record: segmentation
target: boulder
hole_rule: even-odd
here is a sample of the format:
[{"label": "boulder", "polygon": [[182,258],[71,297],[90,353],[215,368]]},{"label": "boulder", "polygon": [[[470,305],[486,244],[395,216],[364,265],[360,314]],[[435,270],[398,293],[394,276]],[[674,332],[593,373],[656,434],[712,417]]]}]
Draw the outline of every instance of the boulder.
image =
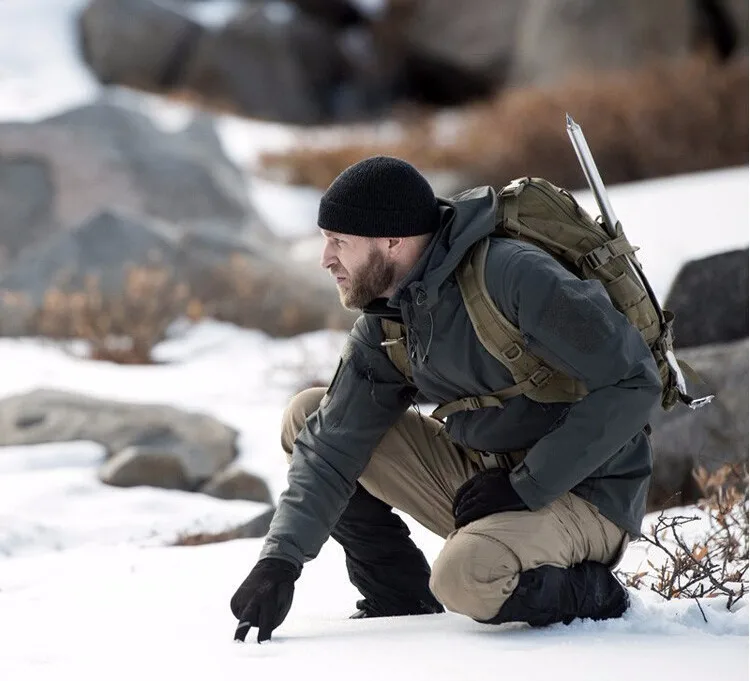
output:
[{"label": "boulder", "polygon": [[664,307],[676,314],[673,329],[675,337],[675,347],[687,348],[733,341],[748,337],[749,315],[748,289],[749,285],[748,266],[749,254],[746,248],[722,253],[688,262],[680,269],[666,297]]},{"label": "boulder", "polygon": [[221,499],[234,500],[245,500],[268,504],[272,504],[273,502],[270,490],[266,482],[256,475],[236,467],[231,466],[218,473],[215,477],[208,481],[199,491]]},{"label": "boulder", "polygon": [[22,155],[4,155],[0,151],[0,270],[30,241],[36,241],[45,235],[54,221],[54,200],[55,190],[50,170],[44,159]]},{"label": "boulder", "polygon": [[[366,20],[366,16],[356,2],[350,2],[346,0],[291,0],[292,4],[304,12],[339,28],[344,28],[363,24]],[[273,2],[278,2],[278,0],[265,0],[266,4]]]},{"label": "boulder", "polygon": [[280,2],[271,6],[250,6],[220,28],[205,33],[185,67],[179,86],[186,91],[197,94],[203,101],[223,106],[242,115],[297,124],[314,124],[331,120],[336,91],[342,79],[345,66],[334,28],[310,15],[281,8]]},{"label": "boulder", "polygon": [[[448,71],[462,74],[467,78],[484,81],[488,86],[499,86],[505,81],[513,52],[518,23],[526,3],[521,0],[463,0],[458,11],[454,0],[412,0],[408,2],[393,3],[394,7],[383,18],[391,32],[396,32],[405,52],[409,55],[408,62],[434,63],[437,72],[441,64]],[[461,83],[454,83],[455,88],[461,88]]]},{"label": "boulder", "polygon": [[173,225],[121,213],[105,212],[92,217],[77,228],[55,234],[40,245],[26,249],[0,278],[0,335],[42,334],[57,337],[76,337],[83,333],[85,338],[110,345],[110,339],[99,335],[108,328],[107,334],[156,343],[173,320],[190,312],[194,316],[206,316],[263,331],[274,336],[291,336],[324,328],[349,329],[357,315],[341,307],[336,290],[317,263],[298,262],[290,268],[288,256],[269,247],[250,248],[239,238],[206,234],[184,234]]},{"label": "boulder", "polygon": [[41,303],[46,292],[53,288],[74,291],[84,290],[90,280],[97,280],[97,290],[107,295],[116,295],[122,291],[126,281],[126,267],[164,267],[176,272],[180,260],[178,231],[170,225],[106,211],[94,216],[73,229],[56,233],[42,243],[27,249],[17,258],[0,279],[0,290],[21,293],[35,306]]},{"label": "boulder", "polygon": [[694,16],[694,0],[663,0],[657,3],[646,0],[535,0],[524,4],[511,66],[510,81],[513,85],[553,85],[578,72],[636,69],[655,59],[687,57],[692,47]]},{"label": "boulder", "polygon": [[103,483],[120,487],[151,486],[155,487],[188,491],[194,483],[188,477],[181,460],[172,453],[159,448],[134,446],[126,448],[113,456],[101,466],[98,472],[98,477]]},{"label": "boulder", "polygon": [[699,50],[707,48],[725,59],[731,57],[748,57],[748,32],[749,4],[744,0],[703,0],[696,3],[696,45]]},{"label": "boulder", "polygon": [[[169,406],[154,404],[129,404],[61,391],[41,389],[0,400],[0,445],[5,446],[74,441],[91,441],[102,445],[107,451],[107,461],[102,469],[104,478],[121,485],[150,484],[160,481],[173,488],[194,489],[228,466],[236,457],[237,431],[205,414],[185,412]],[[138,476],[142,473],[144,477],[141,483]]]},{"label": "boulder", "polygon": [[92,0],[80,15],[78,20],[79,40],[82,56],[100,82],[107,84],[120,84],[151,91],[161,91],[177,85],[186,60],[197,45],[204,28],[174,7],[150,0]]},{"label": "boulder", "polygon": [[648,501],[648,511],[674,506],[694,503],[699,497],[699,490],[692,477],[692,471],[700,466],[712,472],[725,463],[746,462],[748,454],[748,338],[740,341],[681,350],[676,353],[679,358],[688,362],[704,380],[704,384],[690,384],[691,394],[698,395],[712,394],[716,396],[712,403],[694,411],[679,405],[669,412],[656,408],[652,416],[651,424],[653,431],[651,438],[654,458],[654,470]]},{"label": "boulder", "polygon": [[0,123],[0,157],[6,161],[0,172],[14,178],[9,186],[19,187],[19,191],[0,189],[0,236],[10,257],[60,230],[71,228],[102,210],[122,210],[128,213],[156,218],[179,226],[184,231],[231,234],[250,238],[271,238],[249,204],[245,180],[240,170],[224,156],[212,122],[200,119],[180,132],[167,132],[159,128],[138,109],[142,104],[140,95],[110,92],[96,103],[73,109],[39,122],[25,123]]},{"label": "boulder", "polygon": [[746,57],[748,56],[749,42],[750,5],[744,0],[723,0],[732,25],[736,32],[731,54]]}]

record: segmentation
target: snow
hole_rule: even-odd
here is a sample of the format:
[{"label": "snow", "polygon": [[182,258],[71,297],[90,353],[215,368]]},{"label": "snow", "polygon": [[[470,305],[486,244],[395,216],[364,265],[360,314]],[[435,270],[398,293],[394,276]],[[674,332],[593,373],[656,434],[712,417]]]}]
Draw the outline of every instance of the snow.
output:
[{"label": "snow", "polygon": [[[637,255],[659,300],[664,303],[669,287],[680,268],[688,260],[738,248],[746,248],[748,244],[749,202],[748,167],[742,167],[663,178],[657,181],[645,181],[612,186],[609,191],[612,206],[631,243],[641,248]],[[583,206],[594,215],[599,214],[591,191],[573,192]]]},{"label": "snow", "polygon": [[[263,540],[242,540],[200,547],[172,547],[179,534],[227,529],[262,513],[264,505],[152,488],[117,489],[101,484],[96,475],[105,451],[90,442],[0,448],[0,680],[176,678],[185,681],[213,678],[435,679],[455,679],[475,675],[536,680],[712,678],[728,681],[748,678],[748,599],[728,613],[719,599],[701,601],[708,624],[694,601],[664,601],[655,593],[630,591],[633,605],[622,620],[601,623],[583,622],[536,631],[520,626],[490,627],[453,614],[367,621],[348,621],[358,595],[347,580],[341,548],[328,541],[318,558],[305,566],[290,615],[268,644],[235,644],[228,600],[257,558]],[[320,332],[278,341],[257,332],[209,321],[175,326],[155,354],[161,365],[128,367],[82,360],[78,346],[64,347],[36,339],[0,339],[0,398],[39,388],[59,389],[143,404],[160,403],[213,415],[239,430],[239,465],[266,478],[276,498],[286,486],[286,466],[278,439],[283,407],[301,384],[312,379],[327,380],[334,368],[344,334]],[[688,259],[748,245],[748,168],[736,168],[610,188],[612,203],[662,300],[680,265]],[[74,17],[86,0],[0,0],[0,120],[35,120],[96,98],[101,90],[78,57],[74,41]],[[249,184],[250,196],[274,229],[292,238],[315,233],[316,190],[293,190],[258,178]],[[218,124],[227,152],[246,168],[261,151],[295,144],[295,128],[222,116]],[[182,129],[193,115],[189,107],[144,96],[142,107],[166,130]],[[186,3],[186,9],[209,26],[218,26],[234,13],[237,4],[228,0],[217,3]],[[407,518],[415,540],[432,561],[443,541]],[[627,553],[621,569],[634,571],[653,555],[637,543]],[[359,0],[359,6],[378,12],[382,0]],[[590,193],[577,192],[578,200],[593,211]],[[693,529],[705,528],[705,517]]]},{"label": "snow", "polygon": [[[242,540],[201,547],[169,547],[180,533],[227,529],[259,514],[264,507],[248,502],[219,500],[195,494],[146,488],[116,489],[99,484],[95,474],[104,452],[92,443],[66,443],[0,449],[0,679],[72,678],[77,679],[129,679],[145,670],[149,679],[162,673],[186,681],[214,675],[283,673],[285,678],[440,679],[461,678],[470,672],[521,675],[525,680],[548,679],[552,668],[559,678],[655,679],[710,675],[727,680],[748,678],[748,597],[728,613],[720,599],[702,599],[707,624],[694,601],[663,601],[657,594],[631,590],[632,607],[622,620],[601,623],[581,622],[535,631],[519,625],[489,627],[454,614],[368,621],[348,621],[358,595],[348,582],[341,549],[330,541],[302,573],[291,613],[269,644],[233,644],[234,621],[227,602],[257,557],[263,540]],[[78,391],[99,397],[143,403],[165,403],[219,417],[240,431],[240,465],[267,478],[275,497],[286,487],[286,468],[278,437],[283,406],[303,380],[330,377],[345,334],[319,332],[282,340],[208,320],[197,325],[177,324],[155,353],[160,366],[130,367],[86,361],[72,349],[33,339],[0,339],[0,359],[4,368],[0,397],[43,387]],[[651,210],[647,223],[660,229],[658,237],[640,229],[637,239],[649,239],[641,254],[651,276],[664,290],[682,259],[747,243],[747,170],[729,170],[613,188],[613,202],[627,224],[645,225],[637,206]],[[667,220],[675,206],[692,199],[698,187],[726,199],[726,215],[707,241],[699,220]],[[431,561],[438,555],[442,541],[406,517],[416,541]],[[620,569],[634,571],[654,556],[638,543],[629,549]],[[678,244],[678,252],[664,253],[657,238]]]}]

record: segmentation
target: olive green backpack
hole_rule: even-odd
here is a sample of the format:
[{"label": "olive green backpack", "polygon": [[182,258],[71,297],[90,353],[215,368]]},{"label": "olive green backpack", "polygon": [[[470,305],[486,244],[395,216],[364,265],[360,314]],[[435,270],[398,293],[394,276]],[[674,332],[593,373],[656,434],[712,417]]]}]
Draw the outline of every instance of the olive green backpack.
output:
[{"label": "olive green backpack", "polygon": [[[570,193],[541,178],[519,178],[499,191],[498,223],[492,235],[479,241],[464,257],[455,273],[467,311],[479,340],[488,351],[509,370],[515,382],[514,386],[486,395],[466,397],[440,406],[431,414],[440,420],[456,412],[488,407],[502,407],[504,401],[521,394],[537,402],[576,402],[588,393],[583,383],[551,367],[526,349],[520,331],[500,313],[487,291],[484,272],[491,237],[515,238],[532,243],[550,253],[570,270],[583,279],[597,279],[602,282],[616,308],[638,328],[652,351],[662,378],[662,408],[670,411],[679,400],[693,407],[700,406],[711,398],[694,399],[688,396],[673,353],[672,313],[661,309],[634,254],[637,249],[630,244],[618,222],[616,238],[610,237],[599,222],[591,218]],[[391,361],[410,379],[411,370],[406,349],[404,326],[390,320],[381,320],[385,336],[384,346]],[[679,365],[693,380],[698,378],[689,366],[680,361]]]}]

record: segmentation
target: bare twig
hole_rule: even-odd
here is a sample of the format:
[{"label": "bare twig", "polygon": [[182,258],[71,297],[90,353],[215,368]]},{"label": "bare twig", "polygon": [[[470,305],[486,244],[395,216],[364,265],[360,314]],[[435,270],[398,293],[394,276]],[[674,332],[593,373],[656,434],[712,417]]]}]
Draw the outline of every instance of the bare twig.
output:
[{"label": "bare twig", "polygon": [[648,532],[641,537],[643,541],[659,550],[668,559],[661,565],[647,560],[649,570],[630,573],[618,572],[617,576],[623,583],[634,588],[647,588],[667,600],[675,598],[691,598],[696,600],[702,616],[707,622],[706,614],[698,598],[726,597],[726,607],[731,610],[732,606],[749,592],[746,580],[748,570],[748,480],[747,465],[727,465],[711,473],[701,468],[693,474],[704,496],[698,506],[706,515],[710,528],[698,540],[690,543],[685,538],[685,526],[700,520],[698,516],[667,516],[663,511]]}]

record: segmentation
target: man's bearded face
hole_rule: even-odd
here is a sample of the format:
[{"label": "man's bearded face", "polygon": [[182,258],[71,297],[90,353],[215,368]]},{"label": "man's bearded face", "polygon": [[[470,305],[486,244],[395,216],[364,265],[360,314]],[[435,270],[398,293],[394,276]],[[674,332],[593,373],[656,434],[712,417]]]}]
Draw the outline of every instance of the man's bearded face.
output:
[{"label": "man's bearded face", "polygon": [[340,300],[345,308],[352,310],[361,310],[374,299],[382,296],[393,282],[395,274],[395,264],[388,261],[376,245],[370,243],[364,261],[350,263],[347,270],[340,261],[330,267],[331,274],[336,277]]}]

